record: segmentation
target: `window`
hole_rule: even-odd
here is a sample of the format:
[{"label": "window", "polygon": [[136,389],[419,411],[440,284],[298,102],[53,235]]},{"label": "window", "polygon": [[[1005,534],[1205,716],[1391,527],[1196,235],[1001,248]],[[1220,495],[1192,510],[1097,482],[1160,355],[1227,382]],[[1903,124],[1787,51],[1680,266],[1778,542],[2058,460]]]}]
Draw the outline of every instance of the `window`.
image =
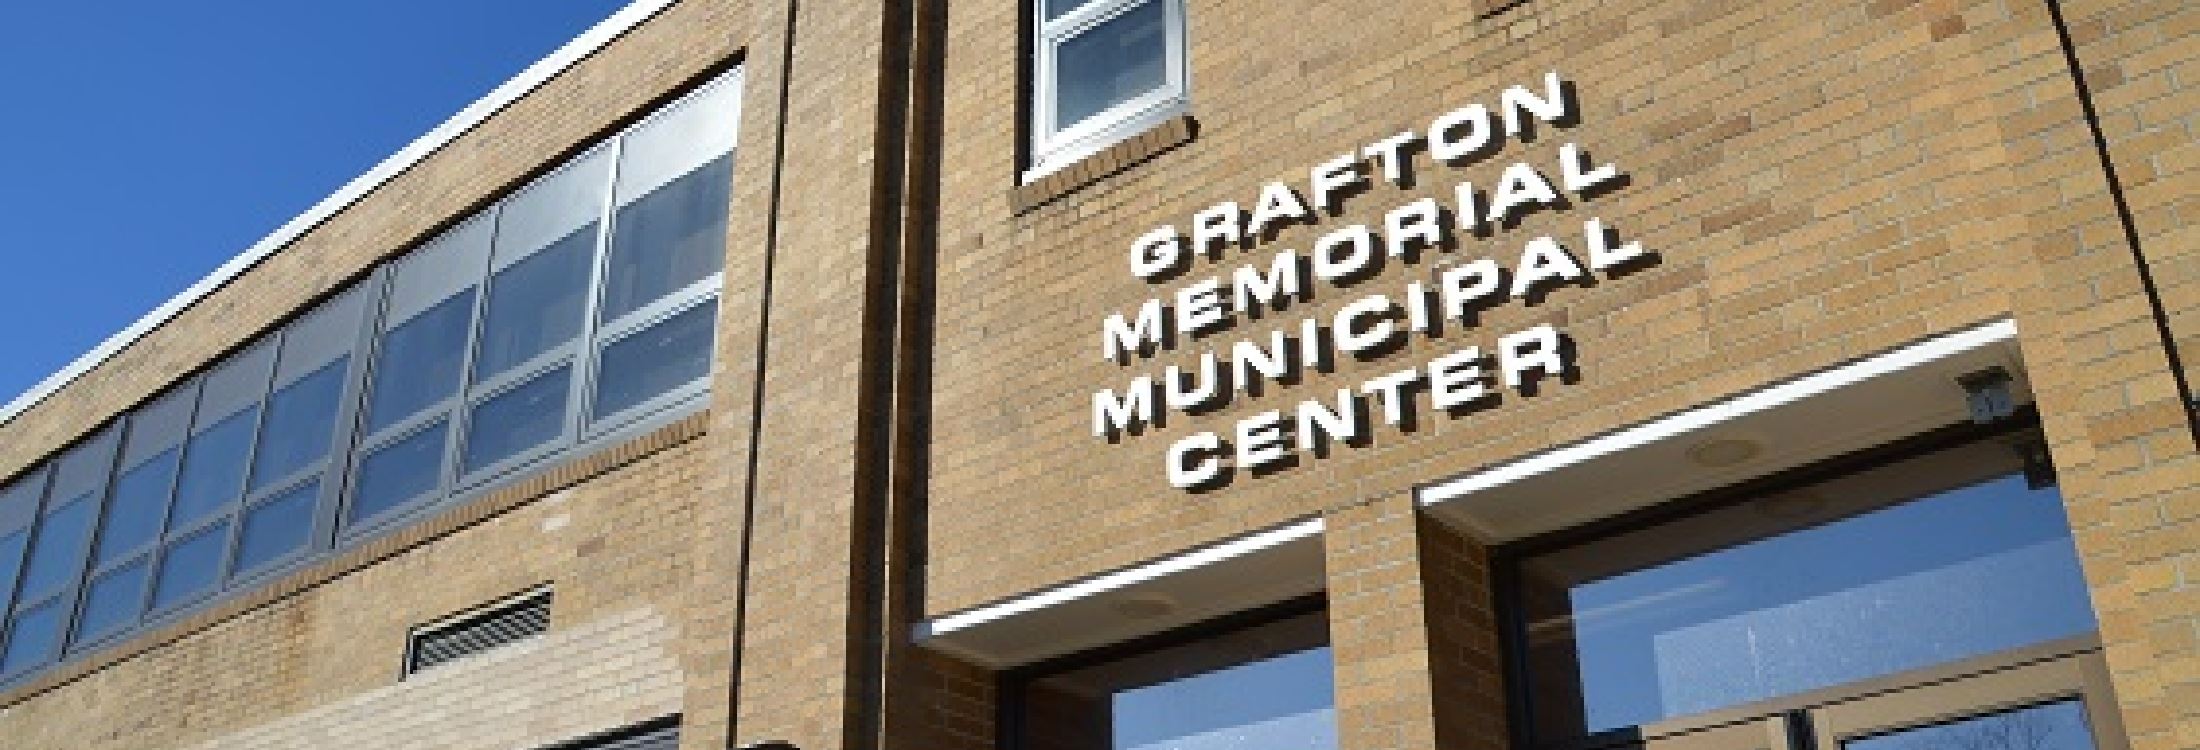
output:
[{"label": "window", "polygon": [[[1890,463],[1806,487],[1749,496],[1712,510],[1526,557],[1517,562],[1526,692],[1536,738],[1545,742],[1594,735],[1662,735],[1716,712],[1756,711],[1796,696],[1817,696],[1919,670],[2087,637],[2097,628],[2058,492],[2029,485],[2017,450],[2005,439],[1988,439]],[[1885,692],[1921,682],[1918,677],[1849,692]]]},{"label": "window", "polygon": [[94,530],[118,447],[117,430],[110,427],[64,453],[54,464],[46,485],[44,506],[32,529],[27,555],[13,601],[5,646],[0,648],[0,677],[14,676],[51,662],[60,653],[79,584],[88,560]]},{"label": "window", "polygon": [[0,687],[19,680],[64,656],[83,653],[391,529],[441,504],[493,488],[528,469],[683,416],[707,402],[741,92],[740,72],[710,82],[417,245],[411,251],[121,417],[115,425],[0,487]]},{"label": "window", "polygon": [[733,148],[737,136],[738,88],[723,85],[706,88],[641,122],[621,144],[618,178],[613,191],[613,229],[606,261],[606,277],[599,312],[600,334],[588,413],[596,430],[613,428],[662,409],[665,404],[691,398],[705,387],[715,339],[716,299],[721,286]]},{"label": "window", "polygon": [[447,490],[453,481],[451,427],[461,393],[498,211],[494,206],[450,229],[398,261],[393,268],[379,330],[355,486],[342,521],[347,529],[368,526]]},{"label": "window", "polygon": [[1014,701],[1013,746],[1022,750],[1232,750],[1243,747],[1270,750],[1331,750],[1338,747],[1334,709],[1334,679],[1325,611],[1314,611],[1228,631],[1163,637],[1164,645],[1115,649],[1097,656],[1071,657],[1060,664],[1039,666],[1033,675],[1014,677],[1009,699]]},{"label": "window", "polygon": [[275,363],[276,347],[269,341],[241,352],[207,373],[196,390],[197,406],[183,450],[173,505],[165,523],[161,556],[154,578],[151,610],[158,614],[209,595],[223,580],[234,515],[244,495],[246,474]]},{"label": "window", "polygon": [[1183,0],[1032,0],[1036,3],[1032,164],[1027,179],[1045,175],[1188,109]]},{"label": "window", "polygon": [[125,420],[121,454],[96,538],[91,572],[73,639],[79,642],[95,641],[137,621],[145,610],[146,580],[172,496],[185,437],[198,390],[195,380],[138,409]]}]

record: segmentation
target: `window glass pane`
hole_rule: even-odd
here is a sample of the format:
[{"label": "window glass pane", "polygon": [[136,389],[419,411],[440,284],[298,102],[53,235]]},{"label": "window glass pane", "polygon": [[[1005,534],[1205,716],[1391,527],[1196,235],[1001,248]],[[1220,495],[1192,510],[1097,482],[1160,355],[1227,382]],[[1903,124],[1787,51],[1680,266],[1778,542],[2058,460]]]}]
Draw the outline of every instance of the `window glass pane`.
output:
[{"label": "window glass pane", "polygon": [[227,418],[192,437],[187,446],[170,521],[170,529],[181,529],[231,505],[241,495],[245,466],[258,413],[258,408],[248,408]]},{"label": "window glass pane", "polygon": [[134,411],[129,418],[127,436],[124,443],[120,465],[126,468],[135,467],[152,457],[165,453],[183,440],[189,428],[193,403],[197,395],[196,383],[192,383],[180,388]]},{"label": "window glass pane", "polygon": [[85,495],[97,496],[104,487],[113,468],[117,430],[109,429],[69,451],[57,462],[51,487],[48,491],[48,507],[53,507]]},{"label": "window glass pane", "polygon": [[96,558],[102,565],[139,549],[159,534],[177,465],[177,450],[172,448],[129,470],[116,479],[99,533]]},{"label": "window glass pane", "polygon": [[1338,747],[1334,714],[1333,669],[1324,614],[1316,613],[1034,680],[1024,690],[1025,747],[1071,750],[1328,750]]},{"label": "window glass pane", "polygon": [[427,309],[384,335],[373,379],[368,425],[369,433],[391,425],[449,397],[457,388],[473,313],[474,295],[471,287]]},{"label": "window glass pane", "polygon": [[68,588],[81,573],[86,556],[96,500],[89,496],[81,496],[68,504],[46,515],[40,524],[26,565],[18,603],[31,602]]},{"label": "window glass pane", "polygon": [[661,394],[696,381],[708,374],[714,340],[715,304],[706,303],[697,305],[605,346],[596,385],[597,395],[592,407],[593,415],[599,417],[616,414]]},{"label": "window glass pane", "polygon": [[13,483],[0,488],[0,534],[29,527],[36,516],[40,497],[46,487],[45,472],[35,471],[20,477]]},{"label": "window glass pane", "polygon": [[601,320],[610,321],[719,271],[723,262],[727,204],[729,200],[732,156],[723,156],[620,209],[615,222]]},{"label": "window glass pane", "polygon": [[287,326],[282,336],[273,389],[279,390],[301,379],[324,371],[324,366],[350,354],[358,346],[361,321],[366,294],[361,286],[356,285],[339,296],[326,302]]},{"label": "window glass pane", "polygon": [[9,635],[4,652],[0,652],[0,675],[13,675],[47,662],[55,653],[59,645],[62,625],[61,620],[67,609],[60,601],[18,614]]},{"label": "window glass pane", "polygon": [[432,426],[376,450],[360,462],[355,490],[347,517],[353,523],[369,519],[397,507],[438,487],[448,431],[448,420],[437,420]]},{"label": "window glass pane", "polygon": [[525,384],[485,401],[474,407],[468,427],[464,452],[466,471],[474,471],[519,454],[562,435],[565,418],[570,366],[561,366],[532,379]]},{"label": "window glass pane", "polygon": [[497,222],[491,264],[493,270],[506,268],[532,253],[579,233],[587,234],[601,218],[609,185],[611,161],[608,148],[598,148],[515,194],[501,206]]},{"label": "window glass pane", "polygon": [[494,376],[574,338],[580,331],[589,273],[595,245],[595,224],[591,224],[500,272],[492,280],[474,372],[477,381]]},{"label": "window glass pane", "polygon": [[2059,702],[1844,742],[1849,750],[2091,750],[2096,747],[2080,701],[2067,700]]},{"label": "window glass pane", "polygon": [[93,639],[136,622],[141,611],[147,572],[145,562],[139,561],[91,582],[88,587],[82,611],[76,627],[75,639],[79,641]]},{"label": "window glass pane", "polygon": [[705,86],[672,106],[648,118],[622,139],[615,192],[618,206],[624,206],[707,163],[733,153],[738,136],[740,87],[738,77],[730,76]]},{"label": "window glass pane", "polygon": [[158,611],[186,602],[212,589],[219,579],[223,553],[228,542],[230,524],[224,521],[172,545],[165,554],[155,585],[153,608]]},{"label": "window glass pane", "polygon": [[[0,534],[0,605],[7,605],[7,598],[14,590],[14,585],[21,568],[23,554],[29,535],[28,530],[19,530],[5,534]],[[0,614],[9,610],[6,606],[0,606]]]},{"label": "window glass pane", "polygon": [[205,432],[209,426],[221,423],[232,415],[257,405],[267,393],[273,368],[274,346],[264,343],[229,358],[208,375],[202,388],[199,405],[193,420],[194,431]]},{"label": "window glass pane", "polygon": [[1538,735],[1551,738],[1608,730],[1826,687],[2092,631],[2096,627],[2059,495],[2053,488],[2029,489],[2005,444],[1979,443],[1529,559],[1522,571]]},{"label": "window glass pane", "polygon": [[298,489],[287,492],[268,502],[246,510],[232,575],[246,574],[304,548],[311,534],[313,512],[318,492],[318,482],[309,482]]},{"label": "window glass pane", "polygon": [[1044,19],[1050,21],[1055,20],[1080,7],[1096,2],[1098,0],[1041,0],[1044,10]]},{"label": "window glass pane", "polygon": [[1109,108],[1166,86],[1167,40],[1164,0],[1150,0],[1058,43],[1055,58],[1055,129],[1066,129]]},{"label": "window glass pane", "polygon": [[495,217],[494,209],[470,217],[396,262],[386,297],[382,330],[395,329],[429,308],[458,293],[474,289],[485,275]]},{"label": "window glass pane", "polygon": [[347,372],[348,357],[340,357],[270,396],[253,461],[251,489],[260,489],[305,467],[327,455]]}]

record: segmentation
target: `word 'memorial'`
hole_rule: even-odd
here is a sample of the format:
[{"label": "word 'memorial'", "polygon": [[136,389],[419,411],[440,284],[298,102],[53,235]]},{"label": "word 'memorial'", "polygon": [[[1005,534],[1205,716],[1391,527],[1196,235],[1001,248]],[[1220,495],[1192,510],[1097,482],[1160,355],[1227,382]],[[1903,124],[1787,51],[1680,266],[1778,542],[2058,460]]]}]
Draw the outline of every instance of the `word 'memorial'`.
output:
[{"label": "word 'memorial'", "polygon": [[[1268,384],[1294,385],[1306,371],[1330,372],[1341,356],[1370,361],[1400,350],[1411,335],[1438,338],[1447,327],[1475,328],[1483,311],[1517,300],[1533,305],[1559,287],[1592,283],[1596,275],[1616,276],[1658,259],[1638,242],[1626,242],[1602,218],[1588,217],[1577,236],[1537,236],[1520,243],[1518,254],[1449,262],[1430,278],[1346,302],[1329,315],[1306,317],[1260,336],[1205,348],[1189,368],[1175,365],[1092,395],[1092,432],[1112,442],[1163,422],[1168,411],[1194,415],[1218,409],[1239,397],[1256,398]],[[1469,180],[1454,185],[1449,203],[1426,197],[1391,209],[1377,227],[1356,223],[1320,234],[1305,250],[1281,249],[1265,259],[1192,280],[1102,321],[1100,355],[1119,364],[1152,357],[1314,299],[1321,288],[1346,289],[1377,276],[1388,263],[1419,264],[1427,252],[1454,254],[1463,238],[1492,239],[1538,211],[1561,211],[1626,185],[1629,177],[1614,164],[1598,164],[1576,143],[1562,143],[1541,160],[1509,163],[1485,187]],[[1134,239],[1128,258],[1131,275],[1148,283],[1165,284],[1190,271],[1201,257],[1220,262],[1229,250],[1252,252],[1292,225],[1316,225],[1381,180],[1406,189],[1418,183],[1416,153],[1456,170],[1473,167],[1513,142],[1532,144],[1539,126],[1571,127],[1580,109],[1571,84],[1553,71],[1538,92],[1518,85],[1503,90],[1496,109],[1473,103],[1432,118],[1425,132],[1404,131],[1312,166],[1303,193],[1284,181],[1265,184],[1249,210],[1234,201],[1216,204],[1191,216],[1187,233],[1170,224]],[[1412,429],[1419,401],[1455,417],[1496,404],[1503,389],[1530,394],[1542,378],[1569,378],[1575,368],[1571,339],[1551,325],[1497,335],[1494,347],[1469,346],[1297,405],[1289,415],[1274,409],[1240,419],[1228,440],[1211,431],[1180,437],[1166,452],[1166,472],[1172,486],[1193,491],[1227,483],[1235,470],[1266,472],[1291,466],[1297,453],[1321,454],[1330,442],[1365,445],[1373,413],[1400,430]]]}]

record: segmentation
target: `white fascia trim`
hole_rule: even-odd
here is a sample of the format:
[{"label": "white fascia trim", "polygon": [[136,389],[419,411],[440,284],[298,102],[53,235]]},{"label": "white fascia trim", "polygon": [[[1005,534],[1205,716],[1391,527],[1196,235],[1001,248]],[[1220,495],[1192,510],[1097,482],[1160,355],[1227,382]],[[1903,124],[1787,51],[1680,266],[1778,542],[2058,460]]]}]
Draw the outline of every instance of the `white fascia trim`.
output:
[{"label": "white fascia trim", "polygon": [[269,257],[277,253],[314,228],[420,162],[602,47],[679,0],[636,0],[540,60],[289,221],[206,276],[0,408],[0,425],[6,424]]},{"label": "white fascia trim", "polygon": [[1945,334],[1880,354],[1603,435],[1423,487],[1418,491],[1418,503],[1424,506],[1442,503],[1638,446],[1703,429],[1882,376],[2015,339],[2018,332],[2014,320],[2002,319],[1972,328]]},{"label": "white fascia trim", "polygon": [[1173,556],[1160,559],[1055,588],[1041,591],[915,625],[915,639],[919,641],[964,630],[1012,616],[1044,609],[1207,566],[1302,539],[1319,536],[1325,525],[1320,516]]}]

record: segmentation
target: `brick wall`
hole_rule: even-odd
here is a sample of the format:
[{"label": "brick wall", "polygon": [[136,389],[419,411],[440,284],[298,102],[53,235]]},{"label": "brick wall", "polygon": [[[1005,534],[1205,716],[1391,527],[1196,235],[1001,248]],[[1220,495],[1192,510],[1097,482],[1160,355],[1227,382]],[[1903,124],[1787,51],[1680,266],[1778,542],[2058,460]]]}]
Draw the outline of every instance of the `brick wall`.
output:
[{"label": "brick wall", "polygon": [[[15,472],[566,152],[715,65],[738,59],[747,75],[708,433],[0,710],[0,746],[50,747],[529,746],[679,709],[689,749],[782,738],[806,748],[994,746],[996,675],[948,657],[900,648],[909,623],[1298,518],[1325,515],[1341,733],[1350,748],[1483,748],[1506,738],[1487,549],[1412,509],[1412,486],[1986,320],[2012,316],[2045,419],[2130,729],[2144,748],[2200,744],[2200,609],[2191,598],[2200,472],[2164,346],[2046,5],[1998,0],[1653,3],[1646,0],[1267,4],[1189,0],[1192,120],[1074,181],[1018,187],[1020,0],[896,3],[823,0],[793,4],[685,0],[557,79],[1,430],[0,475]],[[1485,255],[1509,266],[1530,237],[1574,238],[1592,215],[1661,255],[1656,265],[1503,307],[1375,361],[1353,361],[1112,443],[1089,437],[1090,395],[1193,357]],[[1102,318],[1355,222],[1379,225],[1386,210],[1472,180],[1486,189],[1513,160],[1554,173],[1556,146],[1569,141],[1626,170],[1630,184],[1339,289],[1314,281],[1314,299],[1125,366],[1096,352]],[[2192,238],[2191,12],[2176,3],[2069,0],[2068,16],[2134,222],[2181,351],[2200,350],[2200,266]],[[1462,416],[1422,413],[1411,431],[1375,423],[1370,440],[1196,495],[1167,487],[1160,458],[1171,440],[1305,400],[1539,323],[1562,327],[1577,343],[1579,376]],[[1158,286],[1132,279],[1122,260],[1132,239],[1224,200],[1250,204],[1271,179],[1305,190],[1308,167],[1517,84],[1533,87],[1553,68],[1575,83],[1581,121],[1458,169],[1418,159],[1412,187],[1378,183],[1341,212]],[[405,627],[545,581],[560,584],[550,638],[411,682],[395,680]],[[913,395],[928,434],[928,478],[888,491],[889,441]],[[910,303],[886,292],[931,286],[938,324],[929,361],[894,361]],[[907,81],[908,12],[945,8],[943,47]],[[898,204],[905,179],[937,197],[937,236],[895,237],[932,203]],[[937,104],[941,140],[904,163],[904,134]],[[903,254],[937,239],[937,272],[904,277]],[[870,715],[880,684],[893,693],[888,717]],[[916,591],[906,612],[887,591]],[[470,711],[456,693],[490,696]]]},{"label": "brick wall", "polygon": [[[2045,5],[1987,1],[1633,3],[1532,0],[1478,15],[1456,3],[1311,4],[1285,9],[1219,0],[1188,0],[1194,139],[1032,207],[1016,186],[1019,2],[974,0],[950,7],[943,143],[938,332],[926,612],[947,613],[1321,511],[1338,524],[1394,503],[1414,485],[1987,320],[2013,316],[2039,397],[2134,731],[2150,746],[2192,745],[2195,635],[2183,585],[2199,542],[2190,530],[2192,454],[2168,369]],[[1110,443],[1090,436],[1090,396],[1240,339],[1257,339],[1369,293],[1394,293],[1447,258],[1510,261],[1529,237],[1573,232],[1594,215],[1662,255],[1652,268],[1487,312],[1480,325],[1291,384]],[[1391,264],[1378,277],[1344,290],[1315,283],[1315,299],[1125,366],[1101,360],[1100,321],[1201,278],[1269,257],[1422,196],[1446,202],[1460,179],[1487,186],[1508,161],[1549,164],[1557,144],[1572,141],[1629,172],[1631,185],[1411,265]],[[1314,397],[1540,322],[1560,326],[1578,342],[1580,378],[1461,418],[1426,414],[1410,434],[1377,423],[1371,443],[1196,495],[1168,487],[1160,460],[1171,440]],[[1134,238],[1225,200],[1250,205],[1270,179],[1306,189],[1308,167],[1472,101],[1494,104],[1503,86],[1535,84],[1551,68],[1577,83],[1583,121],[1460,170],[1419,161],[1422,180],[1410,189],[1379,184],[1315,226],[1296,226],[1250,251],[1229,251],[1165,285],[1131,277],[1123,260]],[[2177,4],[2073,4],[2119,152],[2139,209],[2173,311],[2200,305],[2182,260],[2190,130],[2175,89],[2193,53]],[[1381,746],[1425,744],[1431,731],[1391,712],[1345,710],[1346,734]],[[1339,682],[1436,667],[1382,662],[1407,656],[1352,651],[1340,640]],[[1495,646],[1481,624],[1436,626],[1476,655]],[[1462,727],[1495,720],[1495,684],[1483,682]]]},{"label": "brick wall", "polygon": [[[2064,483],[2128,730],[2136,748],[2190,747],[2200,742],[2200,610],[2190,588],[2200,564],[2200,459],[2163,334],[2173,341],[2189,383],[2200,348],[2200,248],[2195,231],[2196,110],[2200,110],[2200,51],[2193,43],[2200,13],[2184,3],[2062,1],[2062,16],[2096,114],[2098,135],[2079,118],[2085,105],[2069,80],[2048,80],[2015,107],[2015,133],[2046,151],[2097,167],[2094,173],[2052,185],[2062,201],[2050,215],[2034,217],[2034,243],[2053,305],[2042,305],[2037,320],[2056,326],[2061,338],[2048,348],[2070,372],[2055,401],[2068,412],[2051,421],[2057,461],[2067,479]],[[2117,180],[2113,185],[2099,171],[2098,137],[2105,140]],[[2028,13],[2045,21],[2049,6],[2039,2]]]},{"label": "brick wall", "polygon": [[[0,747],[104,750],[206,746],[241,747],[399,747],[504,748],[539,745],[679,711],[683,676],[676,652],[679,613],[690,578],[688,523],[701,499],[693,490],[704,445],[693,440],[282,600],[253,610],[0,710]],[[555,584],[551,631],[544,639],[399,681],[409,628],[545,582]]]}]

